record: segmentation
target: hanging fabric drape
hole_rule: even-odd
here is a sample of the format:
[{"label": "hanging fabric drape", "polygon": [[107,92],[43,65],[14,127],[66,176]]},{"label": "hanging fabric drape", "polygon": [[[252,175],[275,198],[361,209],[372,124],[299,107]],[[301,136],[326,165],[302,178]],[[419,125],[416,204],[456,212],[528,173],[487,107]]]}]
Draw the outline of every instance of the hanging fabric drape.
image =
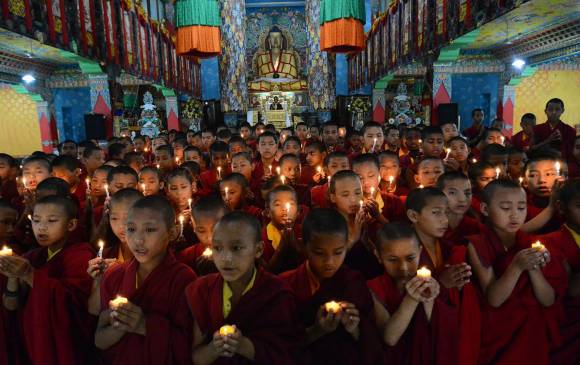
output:
[{"label": "hanging fabric drape", "polygon": [[320,20],[320,47],[322,51],[334,53],[338,53],[359,52],[365,48],[365,41],[364,26],[366,17],[364,0],[322,0]]},{"label": "hanging fabric drape", "polygon": [[191,56],[203,58],[212,57],[221,54],[220,31],[221,19],[217,0],[178,0],[176,4],[177,50],[177,54],[181,56]]}]

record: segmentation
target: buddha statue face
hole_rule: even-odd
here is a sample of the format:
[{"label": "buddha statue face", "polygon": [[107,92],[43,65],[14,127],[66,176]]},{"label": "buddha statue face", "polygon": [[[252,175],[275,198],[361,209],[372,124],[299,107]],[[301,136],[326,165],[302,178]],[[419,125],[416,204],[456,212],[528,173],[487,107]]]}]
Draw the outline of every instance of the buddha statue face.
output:
[{"label": "buddha statue face", "polygon": [[278,50],[282,49],[283,37],[281,32],[270,32],[268,36],[268,40],[269,44],[271,50]]}]

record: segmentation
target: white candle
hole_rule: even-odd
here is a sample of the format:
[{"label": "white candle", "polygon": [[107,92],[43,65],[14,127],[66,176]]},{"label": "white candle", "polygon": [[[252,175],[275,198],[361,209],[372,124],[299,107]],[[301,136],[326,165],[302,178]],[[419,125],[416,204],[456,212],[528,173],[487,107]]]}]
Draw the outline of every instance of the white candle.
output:
[{"label": "white candle", "polygon": [[188,205],[190,212],[192,208],[192,200],[190,197],[188,200]]},{"label": "white candle", "polygon": [[370,192],[371,198],[374,198],[375,194],[375,188],[373,187],[371,187]]},{"label": "white candle", "polygon": [[235,327],[234,327],[230,325],[225,325],[220,328],[219,332],[221,336],[226,336],[231,335],[235,333]]},{"label": "white candle", "polygon": [[285,184],[285,176],[283,175],[281,175],[280,178],[283,185]]},{"label": "white candle", "polygon": [[364,206],[364,201],[362,200],[359,201],[360,207],[361,211],[362,210]]},{"label": "white candle", "polygon": [[175,161],[178,166],[180,162],[180,161],[179,157],[175,157]]},{"label": "white candle", "polygon": [[417,277],[421,278],[422,279],[427,279],[431,278],[431,271],[425,267],[423,267],[418,270],[417,271]]},{"label": "white candle", "polygon": [[325,308],[328,313],[337,313],[340,311],[341,307],[339,303],[335,301],[331,301],[326,303],[325,304]]},{"label": "white candle", "polygon": [[394,176],[389,176],[389,189],[391,189],[394,181]]},{"label": "white candle", "polygon": [[286,204],[286,211],[289,216],[290,210],[290,204],[288,201]]},{"label": "white candle", "polygon": [[269,174],[272,175],[272,165],[269,165]]},{"label": "white candle", "polygon": [[505,137],[503,136],[501,136],[501,145],[504,145],[505,139]]},{"label": "white candle", "polygon": [[559,161],[555,163],[555,167],[557,176],[559,177],[561,172],[561,165]]},{"label": "white candle", "polygon": [[477,159],[475,158],[473,158],[472,161],[473,164],[477,163]]},{"label": "white candle", "polygon": [[119,295],[117,297],[109,302],[110,308],[113,310],[117,310],[121,305],[126,304],[128,303],[128,299]]},{"label": "white candle", "polygon": [[224,191],[225,193],[225,200],[228,200],[228,197],[229,187],[225,187]]},{"label": "white candle", "polygon": [[102,258],[103,257],[103,253],[104,247],[105,245],[103,240],[99,240],[98,243],[99,248],[97,256],[98,258]]},{"label": "white candle", "polygon": [[183,215],[179,215],[180,229],[180,237],[183,236],[184,227],[184,223],[185,219]]},{"label": "white candle", "polygon": [[148,152],[148,147],[145,147],[144,150],[144,152]]},{"label": "white candle", "polygon": [[141,186],[142,191],[145,196],[145,192],[146,184],[144,183],[142,183]]},{"label": "white candle", "polygon": [[316,168],[318,174],[321,174],[322,170],[322,167],[321,166],[317,166],[317,170]]},{"label": "white candle", "polygon": [[218,176],[218,180],[221,180],[221,172],[222,168],[221,167],[217,167]]},{"label": "white candle", "polygon": [[449,159],[450,151],[451,153],[451,148],[447,148],[446,151],[446,155],[445,160]]},{"label": "white candle", "polygon": [[109,198],[110,196],[109,190],[109,186],[110,185],[106,184],[104,186],[106,193],[106,197]]},{"label": "white candle", "polygon": [[519,184],[522,185],[523,183],[524,178],[523,177],[519,177]]},{"label": "white candle", "polygon": [[501,171],[499,167],[498,166],[495,170],[496,174],[496,179],[499,179],[500,173]]},{"label": "white candle", "polygon": [[279,176],[281,172],[281,169],[278,165],[278,167],[276,167],[276,171]]},{"label": "white candle", "polygon": [[421,184],[417,187],[420,189],[423,189],[424,187],[425,186]]},{"label": "white candle", "polygon": [[25,189],[27,189],[27,179],[24,177],[22,177],[22,183]]},{"label": "white candle", "polygon": [[373,140],[372,151],[373,152],[375,151],[376,143],[377,142],[377,138],[375,137]]},{"label": "white candle", "polygon": [[0,251],[0,256],[12,256],[13,254],[13,250],[7,246],[5,244]]},{"label": "white candle", "polygon": [[159,171],[160,168],[160,164],[157,164],[156,167]]}]

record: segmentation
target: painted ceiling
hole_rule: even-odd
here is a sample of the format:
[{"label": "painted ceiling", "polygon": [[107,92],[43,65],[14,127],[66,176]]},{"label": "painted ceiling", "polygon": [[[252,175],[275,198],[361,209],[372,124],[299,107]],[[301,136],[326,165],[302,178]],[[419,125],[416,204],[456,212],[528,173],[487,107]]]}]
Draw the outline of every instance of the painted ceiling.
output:
[{"label": "painted ceiling", "polygon": [[4,29],[0,27],[0,51],[3,51],[28,58],[32,61],[57,66],[65,66],[77,64],[71,58],[67,57],[69,53],[56,48],[45,45],[35,40]]},{"label": "painted ceiling", "polygon": [[489,50],[524,39],[532,35],[549,28],[570,22],[580,17],[580,6],[578,6],[578,0],[532,0],[525,3],[508,13],[484,25],[478,29],[479,33],[470,45],[463,47],[463,49],[470,49]]}]

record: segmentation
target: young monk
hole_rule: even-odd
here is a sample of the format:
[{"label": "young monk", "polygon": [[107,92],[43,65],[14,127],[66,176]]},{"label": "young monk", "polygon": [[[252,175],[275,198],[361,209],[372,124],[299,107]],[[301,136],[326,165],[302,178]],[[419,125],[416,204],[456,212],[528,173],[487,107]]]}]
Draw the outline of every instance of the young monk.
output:
[{"label": "young monk", "polygon": [[489,183],[482,192],[481,210],[489,226],[484,226],[479,234],[468,237],[469,262],[472,266],[485,300],[482,310],[482,342],[479,363],[499,365],[520,363],[539,364],[549,364],[548,356],[551,337],[558,334],[552,330],[557,329],[554,315],[549,309],[564,292],[566,285],[566,274],[558,260],[551,260],[550,247],[546,246],[535,248],[530,246],[536,240],[520,231],[526,217],[526,198],[524,190],[515,182],[500,179]]},{"label": "young monk", "polygon": [[118,166],[111,169],[107,176],[107,181],[109,194],[112,195],[118,191],[122,189],[128,188],[137,189],[138,179],[138,174],[131,168],[127,166]]},{"label": "young monk", "polygon": [[16,181],[16,178],[18,174],[18,164],[15,158],[8,154],[4,153],[0,153],[0,197],[8,202],[17,197],[18,193]]},{"label": "young monk", "polygon": [[559,230],[542,237],[542,242],[546,241],[548,246],[558,250],[560,258],[564,263],[568,276],[569,284],[567,292],[563,299],[564,315],[559,323],[562,337],[561,345],[552,351],[550,359],[551,364],[576,364],[580,362],[580,208],[580,180],[572,180],[567,182],[560,188],[558,196],[558,206],[561,214],[566,221]]},{"label": "young monk", "polygon": [[437,179],[437,188],[441,190],[447,197],[449,204],[449,210],[448,217],[449,227],[445,233],[443,239],[456,244],[464,244],[466,236],[477,234],[480,228],[480,222],[476,219],[466,214],[471,207],[472,195],[472,190],[470,181],[466,176],[459,172],[446,172]]},{"label": "young monk", "polygon": [[191,213],[191,221],[194,232],[198,242],[189,242],[190,246],[176,254],[179,261],[189,266],[201,275],[206,272],[204,269],[210,269],[206,266],[211,266],[207,261],[211,260],[211,256],[207,257],[203,255],[207,248],[212,248],[212,239],[214,227],[217,223],[229,210],[222,200],[214,197],[203,197],[194,204]]},{"label": "young monk", "polygon": [[[308,260],[298,268],[281,275],[282,280],[294,291],[298,304],[299,318],[306,328],[308,349],[315,364],[377,364],[384,363],[384,355],[378,332],[374,324],[373,301],[370,293],[365,284],[365,280],[360,274],[349,269],[343,264],[348,248],[349,233],[346,222],[342,215],[333,209],[314,209],[305,219],[303,227],[303,238]],[[326,303],[335,301],[336,308],[327,308]]]},{"label": "young monk", "polygon": [[[334,207],[346,219],[348,230],[348,241],[347,254],[345,260],[345,264],[352,269],[361,272],[368,280],[382,274],[382,268],[374,252],[374,248],[367,237],[364,233],[367,212],[364,205],[364,198],[362,185],[359,176],[351,171],[340,171],[333,177],[328,191],[330,199]],[[361,201],[363,201],[363,208],[361,209]]]},{"label": "young monk", "polygon": [[[350,168],[350,162],[348,156],[343,152],[334,152],[327,155],[324,160],[324,172],[327,176],[329,182],[336,173],[340,171],[349,170]],[[330,184],[325,184],[314,186],[311,190],[311,203],[312,207],[327,208],[331,206],[330,202],[328,199],[328,188]]]},{"label": "young monk", "polygon": [[[87,310],[87,300],[90,292],[91,278],[86,272],[88,262],[94,255],[92,248],[86,243],[69,244],[68,235],[77,227],[76,206],[72,199],[60,196],[48,196],[37,201],[32,216],[32,227],[37,241],[41,247],[29,252],[24,256],[0,256],[0,273],[8,277],[8,286],[10,290],[5,297],[4,305],[8,310],[22,309],[22,326],[24,339],[31,363],[52,365],[71,364],[91,364],[94,354],[92,343],[93,322],[89,317]],[[28,296],[23,294],[28,290]]]},{"label": "young monk", "polygon": [[441,174],[443,174],[445,170],[443,162],[440,158],[428,157],[420,161],[417,166],[417,171],[414,177],[414,187],[432,187],[436,185],[437,180]]},{"label": "young monk", "polygon": [[139,192],[133,189],[122,189],[113,195],[110,200],[109,223],[105,228],[107,228],[94,239],[103,244],[103,249],[101,257],[96,257],[90,260],[87,271],[90,276],[94,279],[88,306],[89,312],[94,315],[99,315],[101,311],[100,290],[100,283],[103,273],[112,265],[116,263],[120,264],[133,259],[133,255],[128,245],[126,231],[126,226],[129,210],[134,203],[139,200],[142,196]]},{"label": "young monk", "polygon": [[[135,259],[112,267],[104,274],[101,284],[101,306],[103,310],[99,316],[99,322],[95,337],[95,344],[102,350],[107,350],[106,355],[113,364],[190,364],[192,323],[188,313],[185,291],[186,286],[195,280],[196,276],[187,266],[179,263],[168,250],[170,236],[175,228],[175,214],[170,204],[164,197],[150,196],[137,201],[130,209],[127,220],[127,242]],[[126,298],[125,303],[118,303],[117,296]]]},{"label": "young monk", "polygon": [[159,171],[153,167],[145,167],[140,171],[139,176],[139,189],[144,196],[155,195],[160,194],[163,190],[164,186],[164,182]]},{"label": "young monk", "polygon": [[376,246],[385,269],[385,274],[366,283],[373,293],[374,309],[377,325],[381,331],[383,340],[388,346],[387,351],[389,364],[452,364],[457,363],[456,331],[452,325],[454,309],[439,297],[440,285],[432,276],[422,277],[417,276],[421,251],[421,245],[413,228],[406,224],[391,223],[382,227],[378,234]]},{"label": "young monk", "polygon": [[289,290],[283,286],[280,280],[256,266],[256,260],[260,259],[263,249],[260,237],[260,224],[257,219],[243,212],[233,212],[224,216],[217,225],[213,237],[213,259],[219,272],[198,279],[187,288],[187,297],[194,320],[193,341],[193,362],[198,365],[209,364],[239,364],[243,363],[268,364],[294,364],[300,341],[303,336],[296,314],[294,298]]},{"label": "young monk", "polygon": [[263,218],[262,213],[263,210],[256,206],[252,205],[249,201],[252,194],[247,180],[241,173],[231,173],[222,179],[219,184],[219,188],[221,197],[224,202],[232,211],[237,210],[241,210],[254,216],[260,220]]},{"label": "young monk", "polygon": [[324,163],[326,156],[326,151],[324,145],[319,141],[313,141],[307,143],[305,147],[305,154],[306,166],[303,168],[301,176],[301,183],[312,186],[324,182],[325,173],[324,170],[325,165]]},{"label": "young monk", "polygon": [[264,132],[258,136],[258,150],[260,157],[258,161],[256,161],[253,171],[253,180],[262,181],[267,179],[272,176],[277,166],[275,159],[278,149],[278,140],[276,134],[269,132]]},{"label": "young monk", "polygon": [[[448,143],[448,148],[446,152],[446,158],[443,160],[447,170],[448,169],[462,172],[467,175],[469,164],[468,158],[469,156],[470,150],[466,140],[462,137],[458,136],[459,137],[453,137]],[[447,151],[450,153],[447,155]]]},{"label": "young monk", "polygon": [[382,193],[389,193],[398,196],[406,196],[410,190],[405,186],[403,186],[401,179],[401,170],[399,156],[395,152],[387,151],[383,151],[378,156],[380,167],[380,173],[381,179],[379,187]]},{"label": "young monk", "polygon": [[270,221],[264,228],[262,232],[262,239],[264,243],[264,249],[263,258],[268,262],[267,267],[268,271],[277,274],[297,267],[302,260],[297,242],[300,238],[301,232],[301,223],[299,220],[300,206],[296,195],[296,191],[291,187],[286,185],[280,185],[271,190],[268,194],[267,202],[265,213]]},{"label": "young monk", "polygon": [[480,212],[480,193],[485,187],[488,184],[495,179],[497,179],[499,176],[494,167],[488,163],[480,161],[470,166],[468,175],[472,186],[472,203],[471,203],[473,211],[479,214]]},{"label": "young monk", "polygon": [[228,145],[224,142],[219,141],[213,143],[210,148],[211,168],[203,172],[200,177],[203,187],[204,187],[202,195],[207,195],[215,191],[217,186],[217,182],[227,175],[229,172],[229,162],[230,158]]}]

